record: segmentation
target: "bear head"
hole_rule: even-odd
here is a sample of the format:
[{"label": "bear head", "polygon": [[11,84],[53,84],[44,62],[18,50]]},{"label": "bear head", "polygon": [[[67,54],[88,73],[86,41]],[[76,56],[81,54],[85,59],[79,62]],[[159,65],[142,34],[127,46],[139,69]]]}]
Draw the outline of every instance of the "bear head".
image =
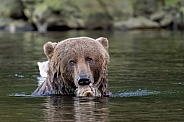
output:
[{"label": "bear head", "polygon": [[[44,85],[41,86],[42,92],[44,91],[48,94],[74,95],[79,96],[108,96],[109,94],[109,88],[107,78],[107,65],[109,61],[109,57],[108,48],[109,48],[107,39],[103,37],[97,38],[99,39],[94,39],[87,37],[79,37],[75,38],[71,38],[55,43],[49,42],[44,45],[44,52],[48,59],[49,63],[48,64],[48,68],[49,66],[47,77]],[[39,90],[36,91],[39,92]],[[40,93],[43,94],[45,93]]]}]

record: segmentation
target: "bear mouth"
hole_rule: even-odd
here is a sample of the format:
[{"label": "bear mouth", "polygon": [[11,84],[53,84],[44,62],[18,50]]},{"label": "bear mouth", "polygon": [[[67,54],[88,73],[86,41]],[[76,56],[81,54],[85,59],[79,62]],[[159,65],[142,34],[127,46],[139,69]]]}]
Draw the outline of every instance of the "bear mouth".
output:
[{"label": "bear mouth", "polygon": [[91,85],[93,84],[88,84],[90,85],[79,85],[77,89],[75,90],[75,94],[76,96],[91,97],[100,97],[101,95],[101,94],[97,88],[93,86]]}]

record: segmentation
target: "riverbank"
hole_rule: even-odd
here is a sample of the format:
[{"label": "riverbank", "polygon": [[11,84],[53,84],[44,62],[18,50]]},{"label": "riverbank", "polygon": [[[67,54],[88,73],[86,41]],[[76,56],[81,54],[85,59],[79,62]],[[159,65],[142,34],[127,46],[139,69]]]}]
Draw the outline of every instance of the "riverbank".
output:
[{"label": "riverbank", "polygon": [[117,0],[112,2],[111,0],[95,0],[91,1],[79,0],[78,1],[72,0],[55,0],[53,1],[47,0],[0,0],[0,30],[11,31],[37,31],[41,32],[52,31],[58,31],[74,29],[81,29],[94,30],[98,29],[105,30],[118,30],[122,31],[136,29],[148,29],[157,28],[172,29],[176,30],[180,29],[184,29],[184,2],[181,0],[133,0]]}]

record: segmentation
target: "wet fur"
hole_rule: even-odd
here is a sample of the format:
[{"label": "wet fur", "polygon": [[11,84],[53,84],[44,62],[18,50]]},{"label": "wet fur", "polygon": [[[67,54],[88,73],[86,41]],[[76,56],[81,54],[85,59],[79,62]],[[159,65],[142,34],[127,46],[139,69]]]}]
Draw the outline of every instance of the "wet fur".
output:
[{"label": "wet fur", "polygon": [[76,60],[81,63],[80,67],[81,66],[86,63],[85,58],[89,56],[90,57],[94,59],[94,63],[87,67],[89,73],[93,78],[93,83],[98,89],[101,92],[102,96],[108,96],[109,94],[109,89],[107,75],[107,65],[109,61],[108,46],[108,41],[107,39],[102,37],[97,39],[96,40],[91,38],[85,37],[80,37],[78,38],[72,38],[56,43],[49,42],[44,45],[44,52],[47,57],[49,62],[48,64],[49,68],[47,77],[45,81],[31,94],[34,95],[74,95],[75,89],[76,89],[78,84],[76,83],[75,78],[76,80],[75,75],[80,69],[79,69],[75,67],[74,69],[70,68],[69,63],[67,63],[71,60]]}]

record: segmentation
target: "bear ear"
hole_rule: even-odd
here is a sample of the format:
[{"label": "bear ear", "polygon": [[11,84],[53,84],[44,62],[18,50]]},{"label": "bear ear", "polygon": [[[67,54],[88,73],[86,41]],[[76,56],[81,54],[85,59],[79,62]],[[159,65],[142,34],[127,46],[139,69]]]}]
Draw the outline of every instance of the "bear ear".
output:
[{"label": "bear ear", "polygon": [[48,42],[43,46],[45,55],[47,56],[48,60],[51,59],[52,55],[53,57],[54,48],[56,47],[57,43]]},{"label": "bear ear", "polygon": [[108,51],[109,46],[107,38],[101,37],[99,38],[97,38],[96,41],[100,42],[107,51]]}]

